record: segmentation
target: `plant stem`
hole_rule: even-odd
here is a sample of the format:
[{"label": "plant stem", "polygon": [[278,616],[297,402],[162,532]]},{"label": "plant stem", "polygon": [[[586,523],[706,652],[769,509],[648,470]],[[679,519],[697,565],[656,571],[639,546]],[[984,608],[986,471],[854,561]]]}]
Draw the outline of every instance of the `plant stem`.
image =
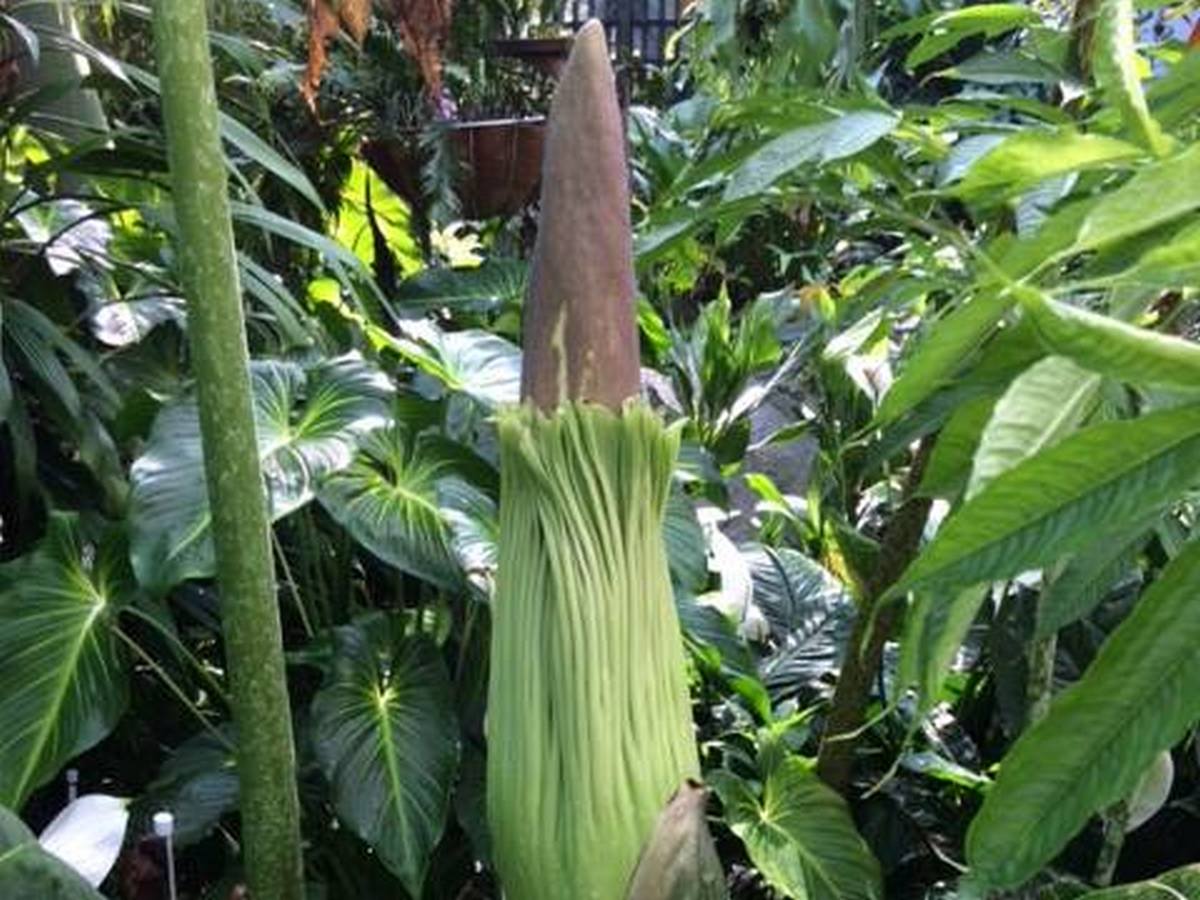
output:
[{"label": "plant stem", "polygon": [[1127,803],[1120,801],[1103,812],[1104,831],[1103,839],[1093,874],[1093,883],[1099,887],[1105,887],[1111,884],[1124,842],[1129,813]]},{"label": "plant stem", "polygon": [[254,425],[245,328],[241,300],[204,0],[158,0],[154,7],[155,34],[183,284],[188,299],[191,354],[195,374],[222,609],[222,620],[238,741],[243,840],[250,891],[255,900],[302,900],[303,880],[295,756],[267,514]]},{"label": "plant stem", "polygon": [[1028,646],[1028,677],[1026,693],[1027,704],[1026,719],[1026,728],[1043,718],[1048,711],[1053,692],[1053,681],[1057,642],[1057,634],[1052,634],[1039,640],[1033,640]]},{"label": "plant stem", "polygon": [[914,496],[933,446],[933,439],[927,436],[920,444],[908,473],[904,490],[905,499],[886,530],[875,571],[865,578],[862,602],[846,648],[818,756],[817,771],[821,778],[837,791],[845,792],[852,776],[858,729],[863,725],[873,683],[882,663],[883,649],[895,626],[900,608],[896,603],[877,610],[877,600],[896,581],[916,555],[931,503],[929,498]]}]

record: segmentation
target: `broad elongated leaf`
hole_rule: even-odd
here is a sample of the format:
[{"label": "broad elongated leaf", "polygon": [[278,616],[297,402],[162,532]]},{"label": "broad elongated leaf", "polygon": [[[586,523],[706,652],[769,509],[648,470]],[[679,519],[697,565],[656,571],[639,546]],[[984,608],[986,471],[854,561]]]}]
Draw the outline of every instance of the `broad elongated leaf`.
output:
[{"label": "broad elongated leaf", "polygon": [[10,900],[104,900],[103,896],[66,864],[43,849],[37,840],[16,815],[7,809],[0,807],[0,896]]},{"label": "broad elongated leaf", "polygon": [[1130,563],[1128,559],[1146,540],[1152,521],[1146,521],[1114,531],[1105,531],[1089,546],[1075,555],[1058,571],[1044,588],[1038,603],[1036,635],[1040,639],[1053,634],[1061,628],[1087,615],[1104,599],[1106,593]]},{"label": "broad elongated leaf", "polygon": [[[391,384],[384,375],[353,354],[305,367],[293,362],[261,361],[251,364],[259,450],[271,515],[275,520],[309,502],[320,478],[350,465],[361,437],[387,422]],[[212,575],[214,563],[198,412],[194,398],[188,397],[166,406],[158,415],[145,450],[131,468],[132,558],[140,582],[159,591],[185,579]]]},{"label": "broad elongated leaf", "polygon": [[1093,813],[1129,795],[1159,753],[1175,744],[1200,715],[1200,653],[1200,607],[1194,594],[1200,579],[1200,542],[1194,542],[1167,566],[1104,645],[1085,675],[1052,703],[1049,713],[1025,732],[1005,757],[999,776],[969,831],[966,848],[973,882],[991,888],[1016,886],[1047,862],[1082,828]]},{"label": "broad elongated leaf", "polygon": [[123,540],[106,533],[98,543],[88,540],[73,516],[57,515],[51,521],[48,535],[34,552],[0,569],[0,722],[0,803],[19,808],[31,791],[52,778],[67,761],[98,743],[116,724],[126,706],[128,694],[124,657],[111,628],[119,609],[130,600],[134,589]]},{"label": "broad elongated leaf", "polygon": [[1116,523],[1137,520],[1163,505],[1200,479],[1200,406],[1160,411],[1133,421],[1107,422],[1090,426],[1000,475],[945,523],[937,535],[889,593],[894,597],[914,588],[967,586],[1010,576],[1051,563],[1089,544],[1097,522]]},{"label": "broad elongated leaf", "polygon": [[453,474],[446,459],[422,441],[396,429],[384,429],[367,436],[352,465],[326,479],[318,494],[321,503],[352,536],[378,557],[401,570],[453,591],[466,588],[469,579],[488,585],[496,564],[494,504],[488,497]]},{"label": "broad elongated leaf", "polygon": [[1119,188],[1104,195],[1089,208],[1083,220],[1073,248],[1075,252],[1095,249],[1172,221],[1200,206],[1200,144],[1193,144],[1185,150],[1145,168]]},{"label": "broad elongated leaf", "polygon": [[430,267],[402,284],[397,294],[398,305],[406,312],[446,309],[453,311],[496,312],[519,305],[526,292],[528,265],[518,260],[492,259],[475,268],[454,269]]},{"label": "broad elongated leaf", "polygon": [[986,394],[962,404],[950,417],[940,431],[921,481],[920,492],[922,496],[941,497],[949,500],[958,496],[965,488],[971,473],[975,454],[984,429],[990,420],[997,401],[995,396]]},{"label": "broad elongated leaf", "polygon": [[1141,257],[1132,268],[1117,276],[1121,281],[1136,285],[1151,287],[1184,287],[1200,282],[1200,222],[1181,230],[1164,244],[1154,246]]},{"label": "broad elongated leaf", "polygon": [[1140,82],[1135,44],[1134,0],[1102,0],[1096,13],[1095,40],[1093,60],[1093,68],[1097,81],[1110,104],[1120,111],[1126,130],[1147,149],[1159,156],[1165,155],[1169,150],[1172,142],[1151,115]]},{"label": "broad elongated leaf", "polygon": [[205,838],[224,816],[236,810],[239,796],[239,781],[237,771],[233,729],[222,727],[218,733],[225,741],[210,731],[201,732],[178,747],[166,761],[147,791],[146,802],[155,804],[151,808],[169,808],[175,816],[175,841],[178,846],[187,846]]},{"label": "broad elongated leaf", "polygon": [[1034,323],[1040,337],[1053,352],[1069,357],[1080,365],[1113,378],[1133,383],[1191,390],[1200,389],[1200,345],[1187,340],[1157,333],[1108,317],[1051,300],[1033,292],[1022,295],[1022,304]]},{"label": "broad elongated leaf", "polygon": [[955,47],[963,40],[974,35],[995,36],[1023,26],[1036,24],[1040,21],[1036,11],[1019,4],[986,3],[909,19],[887,30],[881,37],[886,40],[920,34],[921,39],[907,55],[905,62],[909,68],[915,68]]},{"label": "broad elongated leaf", "polygon": [[817,777],[808,763],[796,756],[783,759],[767,777],[761,797],[745,781],[727,772],[714,773],[713,784],[725,807],[725,820],[745,845],[755,866],[779,893],[795,900],[878,900],[883,894],[879,864],[856,829],[844,800]]},{"label": "broad elongated leaf", "polygon": [[1015,380],[997,403],[980,439],[966,493],[968,501],[996,477],[1022,461],[1053,445],[1075,430],[1094,409],[1101,382],[1100,377],[1082,369],[1064,357],[1049,357],[1038,362]]},{"label": "broad elongated leaf", "polygon": [[1008,310],[1010,301],[992,296],[980,296],[951,312],[936,323],[903,365],[900,375],[886,393],[876,413],[876,422],[881,425],[891,423],[946,385],[968,356],[977,349]]},{"label": "broad elongated leaf", "polygon": [[429,859],[445,825],[458,757],[458,733],[449,678],[434,646],[421,636],[400,636],[392,630],[396,622],[380,617],[335,629],[335,660],[330,677],[313,702],[317,757],[332,786],[334,806],[340,818],[372,846],[382,862],[399,878],[411,896],[420,896]]},{"label": "broad elongated leaf", "polygon": [[1083,893],[1077,900],[1176,900],[1200,896],[1200,864],[1174,869],[1147,880]]},{"label": "broad elongated leaf", "polygon": [[786,175],[807,163],[833,161],[851,156],[867,148],[891,132],[900,121],[895,113],[871,110],[849,112],[829,121],[800,126],[773,139],[753,153],[732,172],[724,193],[724,201],[728,203],[760,194]]},{"label": "broad elongated leaf", "polygon": [[1113,165],[1135,159],[1144,153],[1139,147],[1111,137],[1081,133],[1072,129],[1053,131],[1020,131],[1003,140],[971,165],[955,192],[967,197],[997,202],[1051,177],[1094,167]]}]

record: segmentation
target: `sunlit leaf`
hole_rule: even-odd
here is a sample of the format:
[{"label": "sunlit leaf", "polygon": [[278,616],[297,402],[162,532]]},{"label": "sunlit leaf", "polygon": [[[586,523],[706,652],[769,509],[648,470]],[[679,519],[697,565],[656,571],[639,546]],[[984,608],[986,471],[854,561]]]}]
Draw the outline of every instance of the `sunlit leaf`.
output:
[{"label": "sunlit leaf", "polygon": [[0,802],[18,809],[33,790],[52,778],[66,762],[99,742],[111,731],[126,708],[128,689],[123,652],[111,628],[120,609],[132,600],[134,589],[124,541],[116,533],[103,534],[98,542],[88,539],[74,516],[55,515],[46,538],[32,553],[0,568],[0,722]]},{"label": "sunlit leaf", "polygon": [[[392,390],[389,380],[354,354],[330,359],[306,368],[293,362],[261,361],[252,364],[252,384],[260,456],[271,517],[276,520],[311,501],[321,477],[349,466],[361,437],[388,421],[388,403]],[[188,578],[207,577],[213,573],[215,564],[210,536],[210,520],[198,412],[195,399],[189,396],[167,405],[157,416],[145,450],[132,466],[131,533],[133,563],[140,582],[159,591]]]},{"label": "sunlit leaf", "polygon": [[1151,413],[1133,421],[1104,422],[1087,427],[995,478],[943,525],[934,539],[910,566],[890,593],[895,597],[910,589],[937,587],[943,596],[952,587],[976,584],[1042,567],[1089,544],[1097,522],[1123,523],[1149,514],[1200,480],[1200,407],[1191,406]]},{"label": "sunlit leaf", "polygon": [[444,588],[461,591],[470,582],[486,590],[496,565],[494,502],[453,473],[448,459],[439,455],[436,448],[395,428],[369,434],[351,466],[326,479],[318,493],[322,505],[364,546],[381,559],[395,567]]}]

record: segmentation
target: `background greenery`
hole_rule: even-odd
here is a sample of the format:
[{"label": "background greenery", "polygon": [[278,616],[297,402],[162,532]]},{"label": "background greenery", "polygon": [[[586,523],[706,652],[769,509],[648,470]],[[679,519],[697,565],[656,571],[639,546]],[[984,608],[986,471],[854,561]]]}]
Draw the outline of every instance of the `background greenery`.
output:
[{"label": "background greenery", "polygon": [[[733,897],[1140,896],[1103,886],[1154,878],[1191,897],[1199,859],[1200,551],[1193,539],[1199,475],[1200,54],[1185,45],[1194,7],[1082,0],[1077,6],[710,0],[689,7],[664,70],[638,72],[629,118],[646,394],[685,437],[665,527],[714,831]],[[499,484],[492,413],[517,399],[520,317],[533,214],[487,222],[456,222],[453,171],[426,164],[427,221],[418,221],[359,156],[359,143],[422,120],[417,75],[382,16],[360,49],[338,40],[314,118],[298,95],[307,33],[300,3],[213,3],[212,20],[265,486],[271,516],[300,765],[307,876],[317,897],[495,897],[483,810],[487,654]],[[159,847],[141,840],[148,813],[167,805],[179,816],[182,882],[188,896],[224,898],[239,880],[238,787],[203,470],[147,9],[135,3],[72,4],[77,36],[45,16],[45,3],[9,0],[0,16],[0,802],[39,827],[62,806],[64,767],[79,767],[84,787],[134,798],[135,826],[107,896],[156,897]],[[497,1],[487,17],[458,16],[447,77],[464,110],[544,110],[545,82],[479,52],[491,33],[518,31],[534,11]],[[0,867],[29,836],[0,824]]]}]

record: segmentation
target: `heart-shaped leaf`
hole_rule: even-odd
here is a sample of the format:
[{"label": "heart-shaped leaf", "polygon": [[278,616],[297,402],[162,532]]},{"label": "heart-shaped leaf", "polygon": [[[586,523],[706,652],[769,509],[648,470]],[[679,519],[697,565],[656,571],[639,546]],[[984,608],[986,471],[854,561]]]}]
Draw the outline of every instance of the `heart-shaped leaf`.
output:
[{"label": "heart-shaped leaf", "polygon": [[[362,436],[388,422],[388,401],[393,390],[387,378],[356,355],[347,355],[308,366],[282,361],[258,361],[251,365],[259,451],[271,516],[276,520],[308,503],[314,496],[319,478],[349,466]],[[131,509],[133,565],[140,581],[154,590],[164,590],[185,579],[213,575],[215,565],[210,534],[211,525],[197,405],[192,396],[165,406],[155,421],[145,452],[133,465]]]},{"label": "heart-shaped leaf", "polygon": [[34,552],[0,568],[0,723],[0,803],[19,809],[30,792],[54,776],[66,761],[95,745],[111,731],[126,707],[128,692],[123,653],[111,628],[119,609],[130,601],[134,588],[124,541],[114,533],[103,533],[98,541],[89,540],[74,517],[60,514],[52,517],[48,535]]},{"label": "heart-shaped leaf", "polygon": [[444,588],[458,591],[473,583],[486,594],[496,562],[495,506],[490,498],[452,473],[447,458],[438,454],[435,447],[398,429],[383,429],[368,436],[351,466],[327,479],[318,493],[323,506],[356,540],[388,564]]},{"label": "heart-shaped leaf", "polygon": [[312,704],[317,756],[332,787],[334,805],[339,817],[370,843],[382,862],[399,878],[411,896],[420,896],[430,856],[442,833],[449,809],[451,788],[458,762],[458,733],[449,678],[435,647],[422,636],[398,634],[396,621],[379,616],[335,629],[335,659],[330,677]]}]

